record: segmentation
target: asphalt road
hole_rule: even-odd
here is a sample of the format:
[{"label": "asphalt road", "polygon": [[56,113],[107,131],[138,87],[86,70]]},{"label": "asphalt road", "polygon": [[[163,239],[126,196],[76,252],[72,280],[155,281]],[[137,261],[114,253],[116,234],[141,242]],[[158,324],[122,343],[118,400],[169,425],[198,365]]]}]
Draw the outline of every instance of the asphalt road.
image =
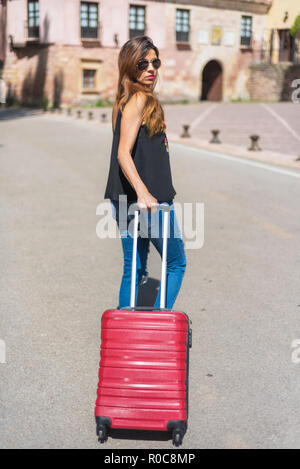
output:
[{"label": "asphalt road", "polygon": [[[100,218],[96,213],[97,205],[102,202],[108,167],[112,135],[110,129],[100,128],[96,124],[48,115],[25,115],[19,118],[2,119],[0,123],[0,204],[1,216],[0,239],[1,260],[0,285],[0,338],[6,342],[6,364],[0,364],[0,448],[105,448],[109,449],[172,448],[172,441],[114,437],[101,447],[97,442],[93,415],[98,371],[101,315],[104,310],[116,306],[121,272],[121,239],[99,239],[96,234],[96,226]],[[300,192],[300,172],[270,169],[236,158],[227,158],[169,142],[174,185],[177,191],[176,202],[204,202],[204,243],[202,249],[187,249],[187,271],[175,307],[188,313],[193,322],[193,344],[190,367],[190,413],[189,426],[182,448],[300,448],[300,407],[299,403],[300,365],[292,362],[292,342],[300,337],[300,307],[299,284],[300,258],[299,242],[300,228],[299,206]],[[159,279],[159,255],[151,248],[149,269],[153,278]]]}]

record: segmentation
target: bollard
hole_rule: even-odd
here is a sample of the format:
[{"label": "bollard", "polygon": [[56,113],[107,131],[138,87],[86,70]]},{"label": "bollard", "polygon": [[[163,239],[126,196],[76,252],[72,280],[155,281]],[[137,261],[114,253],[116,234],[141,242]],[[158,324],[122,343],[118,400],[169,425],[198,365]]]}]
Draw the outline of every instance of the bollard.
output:
[{"label": "bollard", "polygon": [[106,113],[102,113],[101,116],[101,120],[103,123],[107,122],[107,114]]},{"label": "bollard", "polygon": [[181,138],[190,138],[189,131],[189,127],[191,126],[187,125],[183,125],[183,132],[181,136]]},{"label": "bollard", "polygon": [[93,111],[89,111],[88,114],[88,120],[92,120],[93,118]]},{"label": "bollard", "polygon": [[68,108],[67,111],[67,115],[70,116],[71,116],[72,112],[72,108]]},{"label": "bollard", "polygon": [[81,117],[82,111],[81,110],[77,110],[77,118],[80,119]]},{"label": "bollard", "polygon": [[219,136],[220,130],[216,129],[215,129],[211,131],[213,136],[212,137],[211,141],[209,143],[221,144],[221,142],[219,138]]},{"label": "bollard", "polygon": [[61,114],[62,114],[63,110],[60,106],[58,109],[58,113]]},{"label": "bollard", "polygon": [[248,151],[261,151],[261,148],[259,146],[258,141],[260,137],[257,135],[251,135],[250,137],[251,141],[251,145],[248,149]]}]

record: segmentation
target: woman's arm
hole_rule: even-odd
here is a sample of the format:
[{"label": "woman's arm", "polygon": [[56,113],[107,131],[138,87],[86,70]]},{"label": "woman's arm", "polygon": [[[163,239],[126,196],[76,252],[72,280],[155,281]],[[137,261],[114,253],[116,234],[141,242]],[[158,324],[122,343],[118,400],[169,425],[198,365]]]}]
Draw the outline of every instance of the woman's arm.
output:
[{"label": "woman's arm", "polygon": [[116,123],[118,108],[116,101],[115,102],[113,106],[112,117],[112,132],[114,133],[115,131]]},{"label": "woman's arm", "polygon": [[157,204],[157,199],[152,196],[143,182],[139,175],[131,155],[131,152],[137,136],[138,131],[142,122],[146,97],[141,93],[135,93],[126,105],[122,114],[120,134],[120,140],[118,150],[118,161],[125,176],[136,192],[138,205],[142,208],[144,207],[150,209]]}]

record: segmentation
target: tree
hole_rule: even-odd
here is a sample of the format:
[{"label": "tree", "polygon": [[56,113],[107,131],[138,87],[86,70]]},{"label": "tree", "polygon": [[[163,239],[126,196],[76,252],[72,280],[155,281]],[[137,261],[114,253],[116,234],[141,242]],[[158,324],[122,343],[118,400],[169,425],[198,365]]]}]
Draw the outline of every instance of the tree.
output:
[{"label": "tree", "polygon": [[300,36],[300,13],[296,18],[293,25],[290,30],[290,34],[294,37],[298,38],[299,40]]}]

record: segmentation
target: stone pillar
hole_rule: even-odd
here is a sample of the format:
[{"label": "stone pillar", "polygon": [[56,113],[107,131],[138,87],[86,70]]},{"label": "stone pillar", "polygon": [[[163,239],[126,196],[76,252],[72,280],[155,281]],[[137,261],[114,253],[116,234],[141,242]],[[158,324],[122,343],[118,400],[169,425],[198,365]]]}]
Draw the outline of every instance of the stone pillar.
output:
[{"label": "stone pillar", "polygon": [[272,63],[278,64],[279,62],[280,45],[280,41],[279,34],[277,29],[274,30],[273,47],[273,58]]}]

